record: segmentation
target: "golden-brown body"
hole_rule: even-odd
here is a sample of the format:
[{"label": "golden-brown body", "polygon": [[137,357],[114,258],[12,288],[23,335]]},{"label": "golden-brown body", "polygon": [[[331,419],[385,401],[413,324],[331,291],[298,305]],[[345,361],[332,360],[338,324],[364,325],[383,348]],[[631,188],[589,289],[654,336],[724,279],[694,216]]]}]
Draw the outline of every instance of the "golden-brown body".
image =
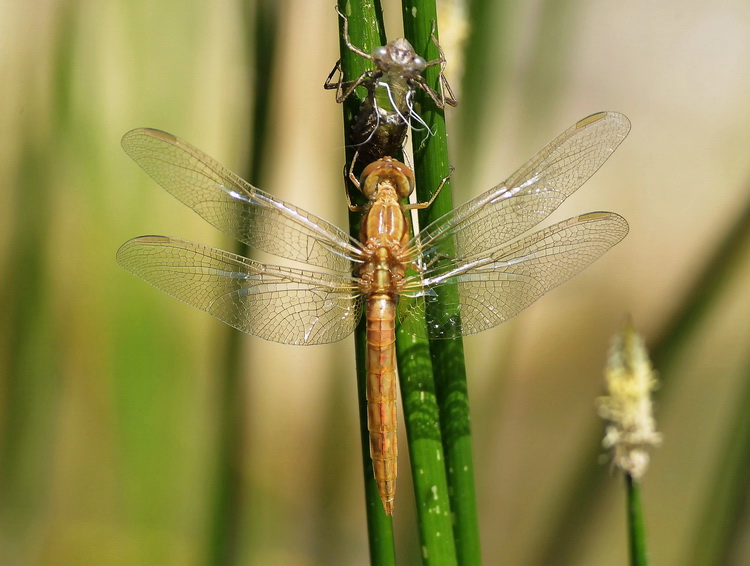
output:
[{"label": "golden-brown body", "polygon": [[413,187],[413,178],[410,170],[400,163],[390,158],[385,158],[368,166],[362,176],[361,190],[372,201],[362,222],[360,239],[365,245],[366,259],[359,271],[361,291],[367,296],[366,311],[368,428],[374,473],[380,496],[387,514],[392,514],[397,472],[397,417],[396,394],[397,383],[395,339],[396,298],[402,289],[406,258],[406,246],[410,238],[410,225],[407,214],[398,201],[410,193]]}]

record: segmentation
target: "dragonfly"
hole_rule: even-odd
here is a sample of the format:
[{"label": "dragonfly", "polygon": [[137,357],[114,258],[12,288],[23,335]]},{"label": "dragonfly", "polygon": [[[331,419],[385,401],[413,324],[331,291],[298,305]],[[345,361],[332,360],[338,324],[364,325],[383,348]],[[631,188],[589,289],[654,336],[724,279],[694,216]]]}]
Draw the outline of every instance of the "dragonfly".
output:
[{"label": "dragonfly", "polygon": [[[446,60],[442,49],[435,36],[434,21],[431,37],[438,50],[439,58],[429,61],[418,55],[406,38],[398,38],[383,46],[376,47],[371,54],[360,49],[351,42],[348,31],[348,19],[339,12],[343,22],[342,35],[347,48],[358,55],[371,61],[377,69],[367,71],[352,81],[344,81],[340,59],[326,79],[324,89],[336,89],[336,101],[341,103],[354,93],[357,87],[364,86],[368,92],[354,120],[351,131],[351,140],[357,151],[352,161],[349,177],[356,183],[352,170],[360,155],[368,163],[387,156],[393,156],[402,150],[405,143],[410,118],[427,128],[426,122],[414,111],[414,96],[417,88],[427,93],[438,108],[444,109],[445,105],[457,106],[458,102],[444,74]],[[425,69],[440,64],[439,91],[432,89],[421,75]],[[335,82],[332,78],[338,73],[339,77]]]},{"label": "dragonfly", "polygon": [[[411,237],[408,209],[424,207],[430,203],[399,204],[414,190],[414,175],[407,166],[389,157],[373,162],[364,169],[358,185],[367,199],[359,240],[327,221],[254,187],[199,150],[171,134],[152,129],[137,129],[123,135],[122,147],[152,179],[218,229],[249,246],[298,263],[300,267],[264,263],[198,243],[166,236],[150,235],[130,239],[117,251],[117,263],[157,288],[250,335],[285,344],[308,345],[336,342],[351,334],[365,313],[367,330],[367,380],[370,447],[376,481],[386,514],[393,514],[396,474],[396,389],[395,326],[402,322],[418,322],[431,339],[454,338],[487,330],[511,318],[553,288],[580,272],[627,235],[628,223],[613,212],[589,212],[526,235],[600,168],[627,135],[631,126],[624,115],[614,112],[600,112],[575,123],[502,183],[442,216]],[[442,291],[452,286],[449,301],[438,302]],[[435,305],[441,305],[451,316],[435,316]]]}]

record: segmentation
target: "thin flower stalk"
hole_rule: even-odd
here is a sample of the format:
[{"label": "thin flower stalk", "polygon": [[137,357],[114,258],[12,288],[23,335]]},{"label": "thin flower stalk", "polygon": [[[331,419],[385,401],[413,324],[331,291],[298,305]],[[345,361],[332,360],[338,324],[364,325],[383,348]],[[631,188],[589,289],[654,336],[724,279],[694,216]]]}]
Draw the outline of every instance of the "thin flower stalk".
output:
[{"label": "thin flower stalk", "polygon": [[647,566],[649,562],[645,533],[645,527],[640,492],[640,481],[649,466],[649,449],[660,444],[661,436],[656,430],[651,395],[658,384],[643,340],[628,322],[620,334],[614,338],[605,372],[607,395],[597,400],[599,415],[608,421],[603,444],[607,449],[611,450],[613,467],[622,471],[625,475],[626,485],[628,529],[631,566]]}]

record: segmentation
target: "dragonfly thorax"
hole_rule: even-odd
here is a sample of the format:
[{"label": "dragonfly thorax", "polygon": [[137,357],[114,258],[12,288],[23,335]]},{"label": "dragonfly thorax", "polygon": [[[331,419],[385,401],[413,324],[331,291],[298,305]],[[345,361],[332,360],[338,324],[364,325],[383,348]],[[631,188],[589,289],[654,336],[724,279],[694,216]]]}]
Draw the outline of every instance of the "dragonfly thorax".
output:
[{"label": "dragonfly thorax", "polygon": [[370,258],[358,271],[360,291],[366,295],[398,295],[402,290],[405,272],[405,264],[393,255],[398,246],[390,247],[382,246],[373,250]]}]

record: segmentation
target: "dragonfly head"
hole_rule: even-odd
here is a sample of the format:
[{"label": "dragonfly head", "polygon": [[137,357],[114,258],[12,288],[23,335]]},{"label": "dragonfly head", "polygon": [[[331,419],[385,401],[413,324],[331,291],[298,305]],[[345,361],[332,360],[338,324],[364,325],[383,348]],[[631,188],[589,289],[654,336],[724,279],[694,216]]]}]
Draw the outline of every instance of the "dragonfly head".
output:
[{"label": "dragonfly head", "polygon": [[417,55],[411,44],[404,38],[399,38],[390,42],[386,45],[375,48],[372,54],[373,59],[376,65],[381,72],[386,73],[393,70],[398,70],[405,78],[412,78],[418,76],[426,68],[426,63],[425,59]]},{"label": "dragonfly head", "polygon": [[415,183],[413,173],[409,167],[397,160],[390,157],[385,157],[367,165],[363,171],[360,180],[360,189],[365,196],[370,200],[374,200],[379,188],[383,184],[387,184],[393,187],[400,199],[406,198],[413,192]]}]

